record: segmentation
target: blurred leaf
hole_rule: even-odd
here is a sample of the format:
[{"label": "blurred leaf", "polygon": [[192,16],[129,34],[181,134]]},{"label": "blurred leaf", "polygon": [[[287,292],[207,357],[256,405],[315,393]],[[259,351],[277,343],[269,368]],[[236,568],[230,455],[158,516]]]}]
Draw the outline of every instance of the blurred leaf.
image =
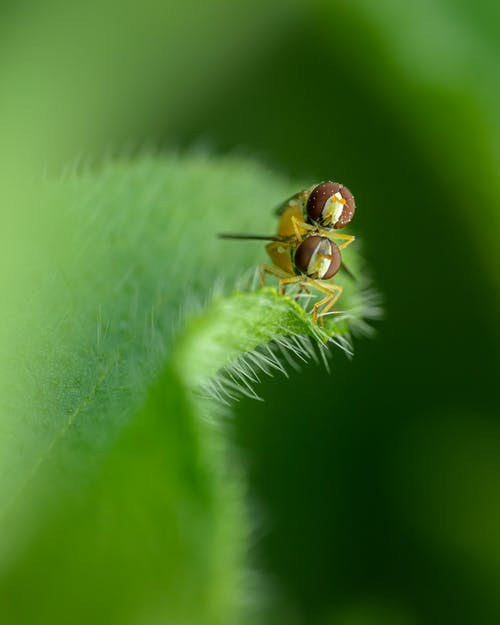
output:
[{"label": "blurred leaf", "polygon": [[[477,577],[491,578],[497,589],[500,576],[500,539],[497,531],[500,521],[500,499],[499,495],[500,477],[500,427],[494,415],[461,412],[457,409],[454,413],[441,413],[422,415],[417,423],[409,427],[402,440],[400,449],[395,450],[396,461],[402,466],[401,457],[409,458],[405,471],[399,477],[398,486],[406,521],[412,524],[416,531],[441,550],[453,553],[462,561],[463,573]],[[498,593],[491,595],[498,604]]]},{"label": "blurred leaf", "polygon": [[139,3],[129,0],[117,4],[114,0],[89,0],[85,2],[62,3],[58,0],[45,0],[39,4],[28,0],[0,14],[0,77],[0,164],[6,171],[30,163],[37,174],[41,167],[64,162],[76,155],[120,149],[126,144],[143,143],[145,136],[155,142],[158,135],[158,123],[174,137],[184,119],[197,114],[220,85],[241,73],[243,66],[264,53],[277,28],[285,28],[300,12],[303,0],[279,1],[270,5],[262,0],[251,3],[235,3],[228,0],[169,2],[149,0]]},{"label": "blurred leaf", "polygon": [[320,625],[414,625],[417,621],[408,611],[377,596],[376,598],[358,597],[352,604],[339,609],[334,610]]},{"label": "blurred leaf", "polygon": [[[245,553],[248,528],[239,480],[229,476],[226,444],[213,423],[217,418],[214,404],[191,393],[203,386],[217,396],[251,391],[260,371],[284,368],[283,357],[263,346],[275,340],[284,350],[303,358],[314,354],[314,342],[322,349],[330,336],[344,344],[350,328],[361,324],[368,301],[359,284],[347,286],[342,301],[347,311],[321,330],[295,302],[271,289],[214,298],[217,283],[224,279],[228,289],[245,269],[253,271],[262,245],[218,240],[220,230],[273,233],[274,219],[269,208],[296,189],[248,161],[213,160],[200,156],[177,160],[145,157],[132,164],[105,165],[100,173],[84,172],[42,185],[30,204],[12,212],[10,233],[20,236],[32,215],[28,246],[6,245],[1,255],[19,281],[10,280],[12,291],[3,310],[1,369],[0,512],[0,617],[7,623],[157,623],[235,623],[245,595]],[[349,250],[350,265],[359,265],[355,252]],[[30,588],[30,602],[24,601],[25,588]],[[29,294],[29,304],[18,306]]]}]

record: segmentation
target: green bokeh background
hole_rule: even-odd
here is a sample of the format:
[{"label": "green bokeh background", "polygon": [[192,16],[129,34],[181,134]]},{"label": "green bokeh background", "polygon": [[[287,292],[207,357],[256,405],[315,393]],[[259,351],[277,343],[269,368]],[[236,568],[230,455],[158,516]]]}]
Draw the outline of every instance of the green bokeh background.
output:
[{"label": "green bokeh background", "polygon": [[[412,4],[395,0],[254,3],[212,2],[95,2],[68,4],[28,1],[5,4],[0,11],[0,163],[8,181],[44,170],[57,172],[80,157],[95,163],[106,153],[131,153],[148,142],[166,151],[199,147],[215,154],[245,154],[290,177],[311,182],[334,178],[351,187],[359,205],[352,230],[358,235],[368,269],[384,299],[385,315],[373,340],[357,340],[354,360],[334,352],[331,375],[315,364],[263,382],[258,390],[265,402],[239,401],[228,432],[247,472],[255,535],[251,561],[262,577],[262,623],[300,625],[485,624],[500,623],[500,403],[498,386],[500,335],[500,5],[492,0],[427,0]],[[254,206],[267,215],[272,206]]]}]

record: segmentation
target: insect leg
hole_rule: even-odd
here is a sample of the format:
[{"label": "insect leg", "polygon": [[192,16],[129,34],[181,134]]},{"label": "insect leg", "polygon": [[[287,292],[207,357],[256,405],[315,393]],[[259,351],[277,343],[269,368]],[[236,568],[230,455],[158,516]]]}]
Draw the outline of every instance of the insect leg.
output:
[{"label": "insect leg", "polygon": [[301,229],[305,232],[310,231],[314,231],[315,227],[298,220],[294,215],[290,218],[292,225],[296,238],[300,244],[302,242],[303,236],[300,231]]},{"label": "insect leg", "polygon": [[263,264],[259,264],[258,268],[259,272],[259,281],[262,287],[266,287],[265,278],[266,273],[282,279],[288,278],[289,274],[278,268],[272,265]]},{"label": "insect leg", "polygon": [[303,276],[295,276],[293,277],[287,277],[280,280],[279,285],[279,292],[284,295],[286,288],[286,286],[289,284],[299,283],[303,282],[304,278]]},{"label": "insect leg", "polygon": [[355,240],[355,237],[356,236],[342,233],[335,233],[321,228],[319,230],[319,234],[334,241],[337,240],[344,240],[345,242],[338,246],[339,251],[340,250],[344,249],[349,245]]},{"label": "insect leg", "polygon": [[[310,284],[327,295],[324,298],[314,304],[313,311],[313,317],[316,324],[318,321],[318,311],[320,307],[324,306],[322,313],[332,308],[340,296],[343,290],[341,286],[334,284],[323,284],[316,280],[311,280]],[[320,323],[324,323],[323,318]]]},{"label": "insect leg", "polygon": [[333,292],[332,295],[331,300],[326,304],[321,312],[321,317],[327,314],[334,306],[338,299],[341,295],[343,291],[343,287],[339,285],[332,284],[330,285]]}]

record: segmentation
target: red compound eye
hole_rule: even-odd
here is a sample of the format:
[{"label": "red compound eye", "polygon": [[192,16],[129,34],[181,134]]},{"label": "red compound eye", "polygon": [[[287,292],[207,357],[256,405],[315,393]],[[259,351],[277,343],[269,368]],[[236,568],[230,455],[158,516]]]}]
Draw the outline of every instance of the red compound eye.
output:
[{"label": "red compound eye", "polygon": [[342,262],[340,252],[336,244],[324,237],[314,235],[306,238],[298,247],[295,253],[294,260],[295,266],[299,272],[312,278],[321,279],[328,279],[334,276],[340,268]]},{"label": "red compound eye", "polygon": [[310,194],[306,206],[306,210],[310,220],[327,229],[337,229],[345,227],[351,220],[355,211],[355,202],[354,197],[349,189],[343,185],[339,183],[328,181],[317,185]]}]

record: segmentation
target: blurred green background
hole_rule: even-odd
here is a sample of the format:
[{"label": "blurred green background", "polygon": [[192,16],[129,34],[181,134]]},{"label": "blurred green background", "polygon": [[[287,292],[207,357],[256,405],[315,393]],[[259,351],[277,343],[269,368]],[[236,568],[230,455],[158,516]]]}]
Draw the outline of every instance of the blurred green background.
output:
[{"label": "blurred green background", "polygon": [[[369,271],[384,299],[385,317],[374,339],[356,340],[354,360],[334,352],[331,375],[315,363],[263,382],[258,390],[265,403],[241,399],[228,425],[232,443],[248,476],[254,531],[251,559],[263,589],[258,619],[264,624],[319,625],[500,624],[500,360],[500,5],[492,0],[424,0],[415,4],[390,0],[232,3],[227,0],[168,2],[36,2],[4,3],[0,11],[0,161],[6,182],[45,171],[57,171],[79,158],[98,163],[105,153],[131,154],[147,143],[166,151],[200,148],[214,154],[243,154],[306,184],[331,178],[347,184],[356,196],[358,209],[351,230],[356,233]],[[267,216],[272,206],[254,206]]]}]

